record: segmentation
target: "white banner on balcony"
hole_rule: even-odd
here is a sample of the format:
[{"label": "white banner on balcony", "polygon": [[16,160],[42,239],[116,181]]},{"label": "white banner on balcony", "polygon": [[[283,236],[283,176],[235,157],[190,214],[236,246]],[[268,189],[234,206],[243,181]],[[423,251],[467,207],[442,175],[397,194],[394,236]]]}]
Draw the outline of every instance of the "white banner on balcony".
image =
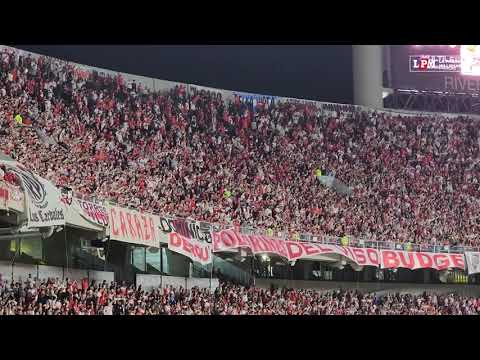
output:
[{"label": "white banner on balcony", "polygon": [[65,225],[65,207],[61,200],[61,192],[50,182],[40,177],[17,162],[13,161],[0,161],[5,165],[6,170],[15,174],[19,178],[26,197],[26,201],[28,216],[28,228],[39,227],[61,226]]},{"label": "white banner on balcony", "polygon": [[160,244],[159,237],[159,217],[155,215],[147,213],[142,213],[132,209],[110,205],[108,206],[109,222],[109,234],[111,239],[129,243],[159,248]]}]

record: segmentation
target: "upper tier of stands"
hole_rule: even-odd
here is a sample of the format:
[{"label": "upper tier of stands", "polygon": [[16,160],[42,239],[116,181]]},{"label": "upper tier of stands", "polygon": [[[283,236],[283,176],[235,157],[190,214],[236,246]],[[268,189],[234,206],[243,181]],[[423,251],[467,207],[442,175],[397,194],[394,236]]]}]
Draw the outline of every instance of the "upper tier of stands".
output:
[{"label": "upper tier of stands", "polygon": [[[478,119],[464,116],[406,114],[378,111],[353,106],[288,100],[282,98],[239,96],[232,92],[97,71],[60,60],[30,54],[2,46],[0,56],[0,148],[6,153],[59,186],[70,186],[75,192],[158,213],[189,217],[214,223],[247,224],[285,234],[308,233],[318,236],[348,236],[378,241],[446,244],[479,245],[480,237],[478,215],[480,142]],[[317,170],[333,176],[354,190],[348,197],[320,183],[315,175]],[[23,127],[14,120],[17,114],[22,118]]]}]

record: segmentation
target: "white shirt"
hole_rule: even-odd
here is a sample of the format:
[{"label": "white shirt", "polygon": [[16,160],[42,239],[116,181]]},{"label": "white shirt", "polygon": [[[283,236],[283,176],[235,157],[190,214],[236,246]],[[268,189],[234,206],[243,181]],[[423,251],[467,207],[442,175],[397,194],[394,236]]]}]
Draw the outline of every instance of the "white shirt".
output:
[{"label": "white shirt", "polygon": [[108,305],[104,307],[103,311],[104,315],[112,315],[112,306],[110,305]]}]

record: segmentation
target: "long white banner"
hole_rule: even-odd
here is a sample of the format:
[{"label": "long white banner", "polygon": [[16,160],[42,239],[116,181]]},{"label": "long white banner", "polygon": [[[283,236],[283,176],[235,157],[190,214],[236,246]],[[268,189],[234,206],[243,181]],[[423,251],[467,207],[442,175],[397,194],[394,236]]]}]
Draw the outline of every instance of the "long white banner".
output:
[{"label": "long white banner", "polygon": [[61,226],[65,225],[65,207],[61,200],[61,193],[52,183],[36,175],[31,171],[27,169],[19,163],[12,161],[1,161],[5,166],[7,171],[13,172],[20,179],[21,185],[24,190],[26,198],[26,203],[28,215],[28,228],[39,227]]},{"label": "long white banner", "polygon": [[438,270],[453,268],[465,269],[465,263],[463,254],[450,253],[448,254],[442,253],[412,252],[393,250],[379,250],[371,248],[357,248],[346,246],[331,245],[312,242],[306,242],[288,241],[257,235],[249,235],[241,234],[233,230],[221,230],[223,231],[213,233],[213,252],[220,252],[231,249],[246,248],[250,250],[253,254],[268,253],[283,257],[291,261],[299,259],[313,259],[321,255],[340,255],[350,260],[360,266],[374,266],[387,269],[407,268],[412,270],[424,268],[432,268]]}]

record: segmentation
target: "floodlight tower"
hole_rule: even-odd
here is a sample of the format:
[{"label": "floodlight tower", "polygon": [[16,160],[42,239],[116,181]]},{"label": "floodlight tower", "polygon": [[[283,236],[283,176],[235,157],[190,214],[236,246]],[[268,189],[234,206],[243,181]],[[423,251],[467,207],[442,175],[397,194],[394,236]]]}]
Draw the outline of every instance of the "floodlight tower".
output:
[{"label": "floodlight tower", "polygon": [[354,97],[354,105],[361,105],[379,109],[383,109],[383,87],[382,74],[383,70],[382,57],[382,45],[353,45],[353,75]]}]

